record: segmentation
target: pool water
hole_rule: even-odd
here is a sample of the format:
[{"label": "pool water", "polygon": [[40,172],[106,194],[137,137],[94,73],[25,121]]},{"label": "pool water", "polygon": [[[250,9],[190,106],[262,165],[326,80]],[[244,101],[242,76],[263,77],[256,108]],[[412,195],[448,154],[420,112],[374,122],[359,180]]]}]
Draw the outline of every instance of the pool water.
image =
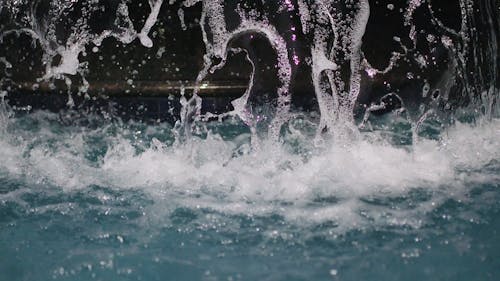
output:
[{"label": "pool water", "polygon": [[178,131],[168,124],[147,124],[94,115],[82,116],[72,112],[57,114],[40,111],[7,119],[0,122],[0,280],[388,280],[499,280],[500,276],[500,119],[461,123],[445,128],[427,124],[417,142],[412,136],[408,124],[396,118],[373,130],[366,130],[347,139],[325,138],[319,141],[315,134],[315,116],[299,115],[284,128],[279,142],[252,135],[246,126],[235,119],[197,124],[194,135],[179,139]]}]

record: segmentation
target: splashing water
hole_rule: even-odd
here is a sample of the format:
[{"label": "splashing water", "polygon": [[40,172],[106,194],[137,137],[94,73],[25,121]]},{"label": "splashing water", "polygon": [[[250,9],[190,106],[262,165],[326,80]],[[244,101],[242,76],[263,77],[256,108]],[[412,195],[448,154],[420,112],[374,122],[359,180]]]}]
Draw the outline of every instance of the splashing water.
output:
[{"label": "splashing water", "polygon": [[[497,244],[495,235],[476,243],[475,228],[497,229],[493,218],[498,210],[499,155],[500,125],[497,119],[480,125],[458,124],[435,140],[425,140],[411,146],[397,145],[380,134],[362,133],[362,139],[346,144],[333,141],[318,147],[313,145],[315,124],[304,117],[292,122],[281,146],[263,140],[257,148],[252,146],[250,133],[242,123],[228,120],[211,128],[200,125],[200,135],[193,135],[190,142],[175,143],[175,133],[168,124],[149,126],[139,123],[110,122],[88,116],[70,126],[61,124],[61,117],[52,113],[40,112],[11,120],[0,140],[2,194],[0,198],[3,220],[2,241],[9,241],[19,249],[16,256],[23,257],[37,255],[47,250],[55,261],[42,268],[23,263],[17,267],[26,272],[37,272],[43,276],[59,279],[97,275],[121,279],[121,270],[130,269],[128,276],[133,278],[157,271],[159,281],[166,274],[175,274],[177,265],[181,268],[179,273],[192,272],[186,279],[197,279],[204,274],[197,269],[210,270],[215,276],[242,275],[254,279],[273,273],[272,269],[257,271],[245,266],[271,262],[297,277],[318,275],[318,279],[325,279],[332,265],[347,279],[366,278],[349,268],[352,263],[375,262],[385,264],[387,272],[372,268],[371,273],[384,277],[400,268],[412,269],[419,256],[429,269],[434,267],[425,260],[438,254],[453,257],[459,247],[466,247],[464,259],[496,254],[476,248],[477,243]],[[306,260],[303,250],[310,254],[301,274],[292,269],[294,262],[285,256]],[[495,262],[481,262],[476,266],[488,273],[496,271]],[[395,142],[409,132],[393,131]],[[1,244],[3,254],[12,251],[10,246]],[[10,276],[19,276],[9,268],[2,267]],[[442,266],[439,276],[454,267]],[[374,248],[380,255],[365,256]],[[456,237],[455,227],[466,232]],[[54,235],[65,242],[50,242]],[[251,251],[248,260],[241,252]],[[370,237],[378,234],[384,241]],[[355,249],[350,243],[361,243]],[[333,257],[333,263],[322,258]],[[233,266],[225,268],[219,262]],[[23,246],[28,240],[31,246]]]},{"label": "splashing water", "polygon": [[[424,103],[425,107],[414,114],[412,121],[416,123],[431,112],[455,109],[459,103],[481,103],[487,116],[492,116],[498,89],[497,59],[498,55],[498,23],[494,17],[494,4],[487,3],[475,5],[471,0],[459,0],[460,16],[458,30],[447,27],[436,15],[433,1],[410,1],[402,8],[405,28],[409,28],[407,36],[411,41],[410,45],[398,35],[393,38],[404,52],[394,52],[386,69],[378,70],[371,65],[362,48],[363,38],[371,35],[365,33],[370,15],[370,3],[365,0],[344,2],[340,1],[278,1],[275,15],[270,14],[273,8],[268,11],[243,1],[239,2],[188,0],[165,3],[161,0],[148,1],[150,13],[145,19],[140,32],[135,31],[128,7],[128,1],[117,0],[106,3],[82,1],[52,1],[44,2],[7,1],[0,7],[10,23],[4,25],[1,35],[2,39],[13,33],[19,34],[24,33],[32,37],[42,50],[45,73],[38,81],[64,80],[71,95],[72,78],[77,74],[81,76],[83,85],[79,91],[86,92],[89,83],[85,78],[89,62],[80,62],[80,57],[85,55],[85,47],[93,42],[98,48],[106,38],[112,37],[127,45],[137,38],[146,47],[151,48],[154,41],[148,36],[158,19],[162,5],[178,5],[181,24],[185,29],[183,8],[201,5],[201,15],[199,22],[205,47],[204,64],[197,77],[187,113],[193,117],[199,115],[201,103],[199,88],[208,75],[224,67],[231,52],[241,52],[241,48],[232,48],[233,41],[246,34],[260,34],[269,41],[276,54],[278,87],[276,113],[269,134],[277,140],[281,128],[290,118],[290,106],[293,89],[291,80],[297,70],[296,66],[305,60],[311,68],[311,76],[320,111],[320,133],[326,128],[342,136],[353,122],[353,115],[362,85],[363,71],[371,77],[392,72],[404,60],[419,67],[422,75],[417,75],[427,86],[432,78],[422,74],[431,66],[440,67],[438,63],[448,64],[449,71],[421,95],[427,99],[429,90],[434,93],[434,101]],[[243,119],[248,119],[248,94],[252,93],[254,81],[250,81],[247,94],[233,102],[240,105],[233,113]],[[300,31],[307,39],[303,39],[310,48],[310,56],[297,54],[295,42]],[[275,22],[277,16],[299,17],[301,26],[289,25],[285,30]],[[98,27],[92,22],[93,18],[109,16],[110,20]],[[427,15],[425,24],[417,22],[422,13]],[[428,44],[429,53],[416,46],[420,44]],[[481,40],[474,31],[480,29],[485,38]],[[398,91],[385,81],[388,91]],[[409,80],[415,79],[416,74],[408,72]],[[478,23],[478,17],[487,19]],[[422,35],[416,35],[418,28]],[[227,9],[235,9],[229,14]],[[476,74],[473,69],[481,69]]]},{"label": "splashing water", "polygon": [[[305,130],[312,126],[306,119],[292,125],[289,132],[285,134],[285,146],[279,147],[268,141],[263,141],[259,147],[251,149],[249,132],[234,136],[214,133],[209,130],[202,136],[196,136],[188,143],[174,143],[175,137],[169,126],[151,127],[135,124],[110,124],[102,128],[58,128],[58,115],[39,113],[21,119],[9,125],[8,132],[2,139],[2,158],[10,160],[3,163],[2,169],[9,172],[9,176],[35,185],[41,183],[62,188],[68,192],[74,192],[92,186],[104,186],[119,190],[137,189],[151,193],[153,198],[169,200],[172,205],[210,209],[230,214],[263,215],[277,214],[288,220],[314,224],[335,220],[340,231],[374,223],[359,214],[365,203],[359,199],[382,196],[390,198],[404,196],[415,189],[422,188],[431,196],[418,208],[410,210],[386,210],[382,224],[403,224],[418,220],[418,213],[448,196],[450,190],[458,196],[468,190],[469,181],[483,181],[498,180],[497,175],[479,175],[477,179],[470,175],[485,166],[493,164],[498,157],[499,124],[497,120],[476,127],[459,123],[439,139],[422,141],[411,147],[396,147],[380,135],[368,133],[361,139],[348,144],[330,143],[321,148],[311,146],[312,139]],[[323,198],[335,198],[335,203],[329,204],[308,205]],[[40,124],[26,131],[22,124],[35,121]],[[242,126],[229,121],[221,126]],[[154,136],[161,136],[165,141],[159,140]]]},{"label": "splashing water", "polygon": [[[184,18],[194,6],[202,10],[197,24],[206,50],[192,89],[181,88],[179,120],[174,124],[159,122],[155,124],[123,120],[109,112],[90,113],[64,108],[58,114],[9,106],[9,95],[18,89],[11,70],[19,66],[0,56],[1,76],[0,86],[0,280],[233,280],[420,280],[425,279],[492,280],[499,275],[500,152],[499,85],[497,40],[500,26],[494,2],[459,1],[459,30],[452,29],[439,19],[435,1],[415,1],[386,5],[389,14],[400,9],[406,37],[393,38],[398,47],[382,68],[372,62],[365,45],[375,5],[370,1],[262,1],[263,10],[258,1],[149,0],[142,3],[150,10],[138,27],[129,8],[133,1],[8,1],[0,2],[0,15],[8,15],[9,23],[0,25],[0,44],[14,34],[28,34],[41,51],[44,68],[36,83],[65,83],[70,106],[78,106],[72,99],[74,85],[79,85],[77,94],[90,96],[89,62],[84,62],[89,44],[98,49],[112,37],[125,45],[139,42],[143,47],[154,48],[158,22],[165,7],[174,5],[184,31],[192,24]],[[241,54],[251,67],[247,90],[231,101],[232,109],[224,113],[203,113],[203,84],[229,63],[231,56]],[[268,41],[276,57],[276,100],[269,112],[252,104],[258,80],[260,62],[251,51],[234,43],[241,37],[258,35]],[[371,102],[365,105],[361,119],[354,115],[368,85],[404,72],[406,81],[418,81],[418,107],[396,86],[386,82],[379,102]],[[312,89],[318,102],[318,112],[297,111],[292,106],[295,78],[302,64],[307,64]],[[276,22],[278,16],[298,18],[297,25],[284,27]],[[97,28],[92,20],[105,10],[109,21]],[[308,51],[303,55],[296,46],[298,36],[307,42]],[[432,79],[444,62],[445,74]],[[425,31],[422,25],[422,14],[428,21]],[[397,111],[387,109],[398,103]],[[385,116],[376,113],[387,110]]]}]

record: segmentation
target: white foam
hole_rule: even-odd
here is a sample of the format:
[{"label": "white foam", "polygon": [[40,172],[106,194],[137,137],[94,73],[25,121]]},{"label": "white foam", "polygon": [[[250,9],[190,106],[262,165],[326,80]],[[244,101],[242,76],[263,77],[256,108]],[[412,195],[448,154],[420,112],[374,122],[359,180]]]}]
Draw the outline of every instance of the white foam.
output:
[{"label": "white foam", "polygon": [[[497,182],[499,178],[496,174],[481,173],[481,169],[493,161],[500,159],[500,120],[495,119],[490,122],[476,126],[459,124],[444,133],[441,141],[423,140],[411,147],[395,146],[380,139],[360,140],[349,143],[331,143],[322,147],[313,147],[307,137],[301,145],[308,147],[309,153],[299,154],[291,152],[289,148],[264,140],[258,148],[249,149],[249,135],[243,135],[232,141],[227,141],[216,135],[211,135],[206,139],[194,138],[191,142],[169,146],[155,140],[142,152],[137,150],[134,144],[124,136],[125,131],[115,137],[107,136],[103,141],[109,144],[106,155],[97,163],[87,160],[84,156],[90,145],[84,139],[103,132],[81,131],[59,135],[45,128],[37,133],[41,139],[52,139],[55,143],[52,148],[27,138],[21,142],[19,137],[6,135],[0,138],[0,155],[4,160],[0,166],[0,174],[6,174],[32,183],[60,187],[65,193],[85,189],[93,185],[124,191],[145,192],[156,202],[155,212],[160,216],[167,216],[173,207],[206,208],[232,215],[281,215],[288,222],[302,226],[333,221],[339,231],[378,225],[407,225],[418,227],[426,213],[438,207],[440,202],[452,196],[463,196],[474,181]],[[365,199],[376,198],[387,200],[400,197],[405,198],[416,188],[432,195],[430,199],[414,202],[414,208],[393,208],[392,204],[384,205],[368,204]],[[326,198],[335,198],[331,203],[317,203]],[[247,151],[238,157],[236,151]]]},{"label": "white foam", "polygon": [[[370,10],[367,0],[359,0],[341,9],[332,1],[318,0],[311,4],[306,1],[297,2],[304,35],[311,35],[311,65],[313,82],[320,106],[321,118],[318,137],[326,126],[342,136],[315,146],[312,139],[293,129],[284,140],[297,140],[304,153],[293,152],[291,141],[282,146],[278,141],[283,124],[289,119],[290,89],[292,70],[287,43],[279,27],[272,25],[266,13],[237,8],[238,24],[230,29],[226,23],[225,4],[222,0],[187,0],[181,3],[187,8],[202,1],[201,27],[206,48],[205,63],[197,78],[198,84],[225,63],[231,40],[247,33],[259,33],[268,39],[276,54],[279,85],[278,90],[278,108],[268,138],[260,141],[258,146],[252,144],[247,134],[229,142],[212,133],[205,139],[193,138],[168,146],[156,140],[138,150],[137,145],[127,137],[127,129],[123,129],[115,136],[109,135],[105,129],[87,130],[69,129],[63,133],[53,132],[45,114],[34,115],[42,124],[39,132],[26,132],[12,127],[8,118],[1,118],[0,157],[5,160],[0,165],[0,173],[27,182],[28,186],[54,186],[67,193],[97,185],[122,191],[144,192],[155,201],[158,210],[171,210],[173,206],[210,209],[228,214],[243,215],[281,215],[287,222],[306,225],[333,221],[341,231],[371,225],[403,224],[419,227],[422,215],[439,206],[439,202],[451,196],[459,196],[467,192],[471,181],[498,181],[498,176],[480,172],[482,168],[499,159],[499,119],[474,126],[458,124],[444,133],[439,141],[423,139],[412,146],[395,146],[373,133],[359,133],[354,127],[352,111],[359,92],[362,66],[372,75],[390,72],[401,54],[393,55],[389,67],[381,71],[372,68],[367,60],[362,61],[360,48]],[[88,34],[87,13],[63,43],[57,41],[55,29],[60,18],[49,18],[45,28],[34,19],[18,31],[28,33],[41,44],[47,69],[44,79],[64,79],[69,89],[71,85],[70,75],[83,74],[79,56],[89,43],[100,44],[104,38],[112,36],[127,44],[138,37],[144,46],[151,47],[153,42],[149,34],[159,15],[163,0],[149,0],[151,10],[140,33],[135,31],[125,2],[121,2],[116,12],[115,27],[100,34]],[[430,194],[430,199],[414,202],[414,208],[395,208],[390,204],[369,204],[366,199],[379,198],[389,202],[391,198],[405,197],[417,187]],[[234,101],[235,112],[255,133],[257,120],[248,110],[247,102],[254,83],[252,79],[244,96]],[[182,120],[188,132],[191,120],[197,118],[201,103],[195,88],[192,101],[183,100]],[[107,152],[97,163],[85,157],[93,144],[86,140],[96,136],[107,145]],[[411,0],[405,14],[406,23],[411,25],[410,38],[416,33],[412,22],[413,14],[423,3],[419,0]],[[296,7],[287,1],[279,12],[291,12]],[[341,70],[350,69],[350,78],[341,82]],[[69,6],[55,7],[55,14],[71,6],[70,2],[63,2]],[[61,58],[58,65],[52,65],[58,54]],[[463,26],[467,19],[463,13],[462,20]]]}]

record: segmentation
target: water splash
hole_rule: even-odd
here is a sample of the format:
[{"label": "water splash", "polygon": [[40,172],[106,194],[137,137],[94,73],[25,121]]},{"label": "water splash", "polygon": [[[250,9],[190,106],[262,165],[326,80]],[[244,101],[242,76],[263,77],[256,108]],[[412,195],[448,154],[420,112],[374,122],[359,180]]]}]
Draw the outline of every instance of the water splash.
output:
[{"label": "water splash", "polygon": [[[190,280],[203,279],[315,279],[390,280],[419,270],[413,279],[448,279],[452,276],[474,279],[480,271],[485,280],[498,273],[496,245],[499,207],[500,141],[498,54],[499,22],[497,1],[458,0],[458,29],[444,20],[440,4],[452,9],[450,1],[372,1],[280,0],[274,1],[162,0],[67,0],[0,0],[0,46],[30,37],[44,64],[33,91],[46,81],[55,89],[67,87],[68,103],[77,109],[61,109],[57,114],[18,107],[14,96],[25,87],[16,80],[15,73],[27,68],[10,53],[0,55],[0,207],[2,267],[11,280],[35,275],[41,279],[163,279],[169,274]],[[124,121],[110,108],[78,109],[78,98],[72,99],[75,89],[93,100],[91,67],[95,58],[114,53],[122,42],[126,61],[111,61],[126,72],[127,85],[134,87],[140,75],[134,68],[135,51],[144,50],[150,58],[139,62],[145,74],[151,61],[163,61],[173,51],[168,43],[180,38],[162,37],[167,27],[198,35],[205,52],[194,87],[180,83],[180,115],[177,124]],[[225,65],[230,66],[232,56],[245,61],[249,71],[247,88],[230,103],[234,107],[221,114],[203,112],[203,89]],[[389,44],[382,33],[373,36],[373,18],[380,16],[381,7],[385,16],[396,15],[402,18],[400,33],[389,35],[396,48],[382,62],[370,52],[378,41]],[[262,63],[254,52],[239,40],[266,39],[276,60],[275,77],[262,77]],[[298,79],[310,80],[310,93],[318,98],[319,112],[295,111],[290,104],[296,93]],[[263,79],[275,79],[277,109],[263,115],[253,103]],[[101,14],[108,20],[103,28],[92,24]],[[180,26],[165,26],[162,21],[167,17]],[[192,19],[192,11],[200,10],[199,18]],[[280,24],[281,19],[291,19],[293,24]],[[457,271],[457,264],[464,264],[465,271]],[[142,16],[133,7],[142,7]]]},{"label": "water splash", "polygon": [[[74,76],[80,75],[87,90],[89,82],[85,79],[87,62],[79,61],[88,44],[100,46],[103,40],[112,37],[127,45],[137,39],[146,47],[152,47],[154,38],[149,35],[159,17],[162,5],[179,5],[178,16],[183,18],[183,10],[201,4],[200,26],[205,47],[203,66],[197,76],[195,89],[188,94],[182,89],[180,119],[173,130],[176,140],[174,147],[164,147],[160,142],[152,142],[152,147],[137,155],[133,147],[123,140],[109,147],[99,167],[95,167],[69,152],[60,155],[36,149],[30,152],[29,166],[58,186],[85,186],[94,185],[127,186],[148,185],[142,180],[155,183],[180,181],[168,184],[183,188],[193,182],[200,189],[208,181],[216,168],[225,169],[236,180],[223,183],[211,182],[209,190],[220,185],[224,189],[241,188],[243,193],[257,197],[255,187],[277,187],[264,202],[271,201],[289,185],[296,186],[295,200],[302,196],[312,196],[313,186],[335,186],[335,192],[352,185],[373,188],[385,186],[392,190],[413,184],[413,179],[420,184],[430,182],[434,187],[457,179],[458,164],[445,151],[446,136],[439,142],[418,139],[431,119],[452,108],[455,100],[469,99],[473,111],[479,107],[480,120],[492,119],[491,127],[497,125],[495,114],[498,92],[498,33],[493,6],[486,4],[477,5],[468,0],[460,0],[460,30],[454,30],[444,25],[434,13],[432,1],[409,1],[404,8],[404,21],[411,44],[400,38],[394,38],[403,51],[393,53],[386,69],[379,70],[371,65],[362,48],[371,8],[367,0],[345,3],[341,1],[280,1],[276,11],[286,16],[298,16],[301,26],[289,26],[290,30],[281,30],[267,11],[237,2],[231,14],[227,12],[228,3],[224,1],[172,1],[150,0],[149,12],[139,32],[134,29],[127,1],[116,1],[106,7],[113,18],[110,25],[97,32],[91,25],[90,18],[101,10],[87,1],[49,1],[47,7],[36,1],[8,1],[0,7],[11,19],[15,27],[1,31],[1,39],[13,33],[25,33],[32,37],[42,49],[45,73],[39,80],[63,80],[68,88],[68,105],[72,105],[71,92]],[[394,102],[400,107],[398,113],[404,114],[411,129],[414,147],[407,149],[395,148],[371,137],[357,128],[353,114],[365,81],[395,72],[402,61],[416,63],[423,72],[432,64],[432,58],[416,47],[423,41],[435,48],[445,49],[450,70],[433,86],[426,80],[420,94],[427,101],[420,106],[417,113],[409,113],[397,90],[382,97],[379,104],[372,104],[366,109],[361,126],[362,130],[375,127],[370,123],[376,112],[386,110]],[[259,33],[270,42],[277,59],[277,107],[266,138],[259,139],[257,132],[261,116],[254,114],[249,101],[255,84],[256,65],[247,50],[231,45],[240,37]],[[226,64],[230,53],[245,53],[252,70],[247,89],[241,97],[232,101],[234,110],[219,115],[211,114],[201,115],[202,96],[198,95],[202,83]],[[315,140],[302,137],[302,133],[293,128],[295,114],[291,114],[292,80],[301,61],[308,63],[320,113]],[[201,142],[196,136],[200,121],[215,117],[222,119],[236,117],[249,128],[252,154],[247,152],[247,142],[225,142],[219,136],[211,135]],[[300,147],[310,142],[319,146],[305,149],[313,156],[290,154],[286,147],[277,146],[278,139],[287,144],[286,138],[301,139]],[[308,42],[311,57],[299,58],[293,45],[300,31]],[[426,13],[434,33],[427,33],[423,40],[415,19],[419,13]],[[2,91],[1,122],[6,129],[11,111],[4,101],[8,91]],[[91,174],[110,174],[112,178],[102,175],[103,181],[80,174],[79,166]],[[484,27],[486,39],[481,41],[473,32],[478,25]],[[206,174],[200,181],[184,173],[195,170]],[[150,172],[135,169],[149,163],[155,163]],[[138,174],[137,181],[120,178],[122,174]],[[170,158],[186,165],[180,170],[173,167]],[[333,144],[320,142],[327,134],[333,135]],[[346,174],[339,172],[348,159],[350,164]],[[478,15],[489,15],[484,22],[476,23]],[[437,165],[443,169],[433,170],[438,176],[425,169]],[[173,172],[155,179],[160,170]],[[64,33],[57,32],[71,23],[72,27]],[[82,140],[88,135],[76,133],[76,139]],[[14,67],[5,60],[0,60],[6,68]],[[242,166],[248,177],[238,175]],[[83,148],[82,143],[64,144]],[[69,13],[78,13],[73,23]],[[394,155],[385,162],[379,160],[388,155]],[[296,178],[295,173],[304,174],[306,178]],[[245,196],[237,195],[236,205]],[[412,176],[406,171],[422,171]],[[367,170],[377,171],[360,177]],[[283,134],[287,129],[298,134]],[[487,133],[496,137],[497,130]],[[492,150],[493,159],[499,156]],[[182,19],[181,24],[185,30],[186,24]],[[137,162],[132,168],[128,162]],[[416,79],[413,73],[408,80]],[[73,161],[79,165],[67,165]],[[481,70],[474,74],[471,69]],[[6,79],[2,78],[2,89]],[[429,146],[433,152],[427,153]]]},{"label": "water splash", "polygon": [[[424,140],[412,146],[396,146],[381,134],[363,133],[362,138],[346,146],[333,140],[320,148],[313,146],[314,134],[307,133],[317,126],[306,118],[299,122],[292,122],[290,131],[284,135],[284,145],[278,148],[269,140],[263,142],[256,148],[252,148],[249,133],[232,136],[207,131],[184,143],[175,142],[174,130],[167,125],[156,126],[114,123],[103,126],[97,123],[89,127],[61,127],[58,115],[40,112],[14,121],[8,127],[8,132],[0,137],[0,154],[4,160],[0,166],[0,173],[7,173],[9,178],[24,182],[28,186],[52,186],[69,194],[97,186],[120,192],[141,192],[155,202],[156,217],[167,217],[178,208],[200,209],[232,216],[280,216],[288,223],[302,227],[308,227],[330,223],[335,234],[351,230],[376,227],[405,226],[417,229],[426,223],[426,214],[439,207],[452,196],[458,200],[465,200],[471,186],[483,182],[498,181],[497,173],[489,173],[485,167],[498,165],[500,132],[498,118],[480,125],[459,124],[444,133],[436,140]],[[22,199],[18,191],[1,195],[0,200]],[[227,126],[243,126],[228,119],[223,124]],[[31,121],[36,120],[36,128],[22,128]]]},{"label": "water splash", "polygon": [[[149,13],[142,24],[140,31],[136,31],[129,12],[129,1],[123,0],[93,3],[86,1],[16,1],[8,0],[0,5],[9,22],[1,32],[0,39],[15,33],[25,33],[32,37],[42,50],[45,73],[39,80],[64,80],[69,92],[68,105],[72,105],[71,91],[75,76],[81,76],[80,92],[85,92],[89,87],[89,82],[85,79],[88,62],[80,62],[81,58],[89,44],[100,46],[103,40],[112,37],[127,45],[137,38],[146,47],[151,48],[154,40],[148,35],[159,18],[163,5],[177,5],[182,28],[186,29],[182,9],[200,5],[202,10],[199,22],[205,47],[204,64],[196,79],[196,85],[186,106],[183,122],[188,123],[199,118],[202,99],[199,95],[199,87],[209,75],[224,67],[231,52],[241,52],[231,46],[233,41],[246,34],[260,34],[269,41],[277,57],[277,108],[268,134],[277,141],[283,126],[290,120],[290,105],[293,92],[291,80],[301,62],[307,62],[311,70],[311,76],[321,115],[318,137],[327,131],[338,137],[352,138],[357,135],[353,113],[360,98],[361,84],[394,73],[403,61],[411,62],[423,71],[435,63],[435,50],[445,49],[447,53],[448,70],[441,80],[433,83],[429,92],[436,93],[435,102],[423,102],[423,108],[410,116],[414,123],[444,111],[452,111],[466,103],[475,103],[485,115],[492,116],[496,105],[498,83],[498,23],[494,1],[475,3],[471,0],[459,0],[459,31],[447,26],[438,17],[433,1],[410,1],[402,6],[404,25],[408,28],[406,36],[410,39],[410,45],[401,37],[395,38],[404,52],[394,52],[387,67],[382,70],[375,69],[366,57],[363,50],[363,40],[370,15],[370,3],[366,0],[348,2],[340,1],[278,1],[276,11],[272,10],[270,2],[260,5],[249,5],[243,1],[230,2],[193,0],[175,1],[149,0]],[[238,108],[231,112],[254,126],[261,117],[250,114],[249,96],[255,81],[251,81],[245,95],[232,103]],[[288,17],[298,16],[301,26],[287,26],[292,30],[284,30],[274,20],[277,15]],[[294,45],[300,32],[310,49],[310,55],[299,55]],[[112,18],[108,25],[97,28],[93,25],[92,18],[103,14]],[[419,46],[427,43],[432,50],[426,54]],[[386,83],[387,91],[396,94],[399,90]],[[415,18],[421,20],[422,14],[426,15],[424,28]],[[409,80],[417,79],[415,73],[408,73]],[[428,84],[427,78],[418,78]],[[477,30],[481,31],[481,39],[477,34]]]},{"label": "water splash", "polygon": [[144,46],[149,47],[149,48],[153,46],[153,42],[152,42],[151,38],[148,37],[148,34],[153,26],[157,20],[159,12],[163,2],[163,0],[149,0],[149,4],[151,8],[151,12],[146,21],[141,31],[138,35],[139,39]]}]

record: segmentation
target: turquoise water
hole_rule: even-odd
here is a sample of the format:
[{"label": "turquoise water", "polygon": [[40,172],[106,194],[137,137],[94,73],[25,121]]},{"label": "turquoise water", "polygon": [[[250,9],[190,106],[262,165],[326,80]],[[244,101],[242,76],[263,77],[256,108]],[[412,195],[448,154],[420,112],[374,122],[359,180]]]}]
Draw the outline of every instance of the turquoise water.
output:
[{"label": "turquoise water", "polygon": [[500,269],[500,120],[459,123],[445,129],[428,124],[423,127],[420,140],[414,144],[409,124],[396,119],[374,131],[364,131],[348,140],[330,139],[315,141],[315,120],[311,117],[298,117],[282,131],[282,142],[276,144],[263,137],[253,140],[247,127],[235,120],[198,124],[193,137],[180,141],[169,124],[150,125],[95,116],[36,112],[1,121],[0,145],[0,280],[353,280],[499,280]]}]

